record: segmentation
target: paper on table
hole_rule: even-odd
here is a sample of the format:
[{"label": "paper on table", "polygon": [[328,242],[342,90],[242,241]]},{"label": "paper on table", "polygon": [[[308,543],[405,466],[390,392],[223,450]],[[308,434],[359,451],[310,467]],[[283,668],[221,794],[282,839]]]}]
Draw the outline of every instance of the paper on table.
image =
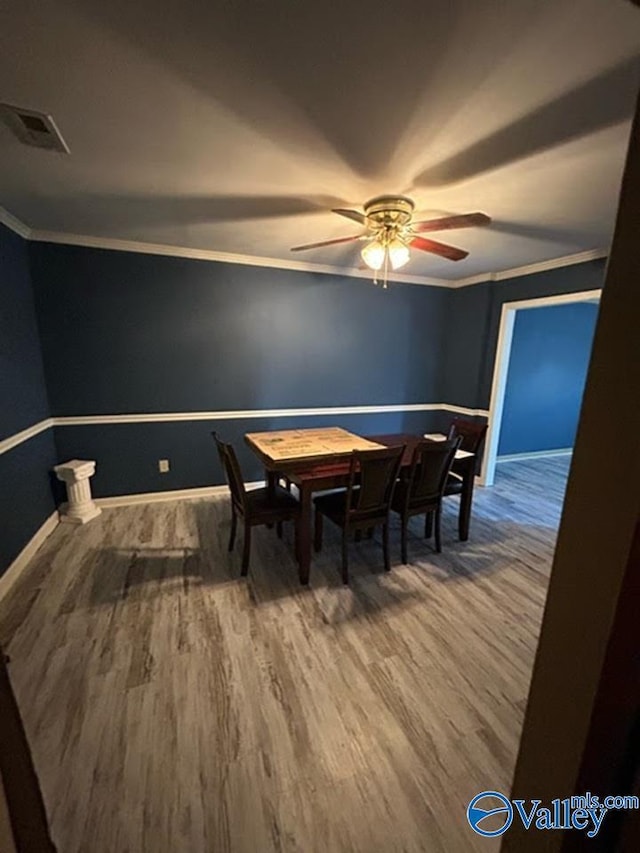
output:
[{"label": "paper on table", "polygon": [[380,449],[380,445],[360,437],[341,428],[324,428],[275,431],[248,434],[246,438],[273,461],[277,462],[336,455],[348,455],[354,450]]}]

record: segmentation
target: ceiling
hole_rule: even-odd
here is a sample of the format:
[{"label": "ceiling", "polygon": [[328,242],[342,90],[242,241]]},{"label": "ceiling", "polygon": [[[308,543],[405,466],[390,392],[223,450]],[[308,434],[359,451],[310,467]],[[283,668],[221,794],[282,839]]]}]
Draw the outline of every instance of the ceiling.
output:
[{"label": "ceiling", "polygon": [[[329,212],[333,206],[361,206],[366,199],[386,192],[412,196],[421,218],[479,210],[494,217],[491,227],[432,235],[471,251],[468,259],[455,263],[414,251],[404,272],[430,279],[459,279],[609,246],[624,159],[639,80],[640,10],[625,0],[398,0],[392,3],[236,0],[16,0],[0,5],[0,100],[52,114],[72,152],[67,155],[25,147],[0,125],[0,204],[33,230],[127,240],[290,261],[290,246],[358,233],[358,226]],[[358,248],[337,246],[295,255],[295,259],[350,270],[358,264]]]}]

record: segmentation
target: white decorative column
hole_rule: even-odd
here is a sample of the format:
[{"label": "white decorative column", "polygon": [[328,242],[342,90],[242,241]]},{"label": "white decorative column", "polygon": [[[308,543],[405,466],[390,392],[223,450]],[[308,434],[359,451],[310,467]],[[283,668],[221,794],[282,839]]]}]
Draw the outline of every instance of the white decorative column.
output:
[{"label": "white decorative column", "polygon": [[68,503],[62,505],[60,509],[60,520],[67,523],[84,524],[99,515],[102,511],[95,503],[92,498],[89,479],[95,472],[96,462],[85,460],[71,460],[54,467],[57,478],[66,484]]}]

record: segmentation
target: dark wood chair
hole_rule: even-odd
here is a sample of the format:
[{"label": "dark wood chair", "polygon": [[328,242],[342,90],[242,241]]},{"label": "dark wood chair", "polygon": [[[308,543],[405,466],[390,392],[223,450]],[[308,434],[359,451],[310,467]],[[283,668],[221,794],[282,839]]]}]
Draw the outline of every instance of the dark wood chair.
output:
[{"label": "dark wood chair", "polygon": [[450,440],[457,437],[461,437],[461,442],[460,449],[472,453],[479,458],[488,427],[488,423],[479,423],[465,419],[459,418],[454,418],[450,425],[447,438]]},{"label": "dark wood chair", "polygon": [[[452,421],[448,433],[449,441],[457,436],[461,438],[460,450],[475,454],[476,460],[476,473],[479,471],[481,456],[488,425],[487,423],[479,423],[461,418],[457,418]],[[456,495],[462,493],[462,478],[456,471],[455,461],[446,483],[444,496]]]},{"label": "dark wood chair", "polygon": [[439,553],[441,549],[440,517],[443,494],[456,451],[463,439],[459,436],[443,442],[423,441],[416,445],[409,470],[405,476],[398,482],[394,491],[391,507],[401,517],[401,554],[403,564],[407,563],[407,528],[410,517],[425,514],[425,537],[430,537],[433,529],[432,521],[435,516],[435,550]]},{"label": "dark wood chair", "polygon": [[216,443],[220,459],[231,494],[231,506],[232,512],[230,537],[228,551],[233,550],[237,528],[238,516],[244,519],[244,540],[241,575],[246,576],[249,570],[251,539],[251,527],[276,524],[278,536],[282,538],[282,524],[286,521],[295,521],[295,531],[296,553],[299,529],[300,505],[294,497],[277,484],[272,492],[268,487],[246,490],[240,467],[233,446],[220,440],[215,431],[212,435]]},{"label": "dark wood chair", "polygon": [[315,531],[314,542],[315,550],[319,551],[322,545],[323,515],[342,528],[342,581],[348,584],[348,536],[350,532],[372,531],[376,526],[382,526],[384,563],[385,570],[390,571],[388,533],[390,506],[405,447],[401,446],[369,451],[352,451],[347,489],[320,496],[314,499],[315,511]]}]

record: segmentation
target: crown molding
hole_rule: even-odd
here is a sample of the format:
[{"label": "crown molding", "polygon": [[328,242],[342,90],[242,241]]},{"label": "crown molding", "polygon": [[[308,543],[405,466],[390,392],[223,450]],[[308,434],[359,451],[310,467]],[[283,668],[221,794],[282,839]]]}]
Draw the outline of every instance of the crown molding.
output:
[{"label": "crown molding", "polygon": [[510,268],[485,274],[458,279],[451,282],[450,287],[459,288],[489,281],[501,281],[591,261],[606,258],[610,252],[605,249],[593,249],[573,254],[545,260],[518,267]]},{"label": "crown molding", "polygon": [[[52,231],[31,228],[0,206],[0,222],[24,238],[32,241],[165,256],[312,273],[371,280],[371,271],[345,268],[329,265],[293,260],[254,256],[170,245]],[[455,289],[487,282],[495,282],[604,258],[608,256],[608,249],[593,249],[573,254],[545,260],[518,267],[503,269],[455,279],[449,279],[398,273],[391,273],[388,280],[394,282]]]},{"label": "crown molding", "polygon": [[[158,255],[234,264],[323,274],[371,280],[373,271],[345,268],[329,265],[293,260],[255,256],[208,250],[111,238],[72,234],[35,229],[30,232],[29,239],[35,241],[146,254]],[[452,283],[448,280],[408,274],[392,273],[387,277],[390,282],[406,283],[440,287],[450,287]]]},{"label": "crown molding", "polygon": [[0,223],[4,225],[25,239],[31,239],[32,232],[31,228],[24,223],[4,208],[0,206]]}]

